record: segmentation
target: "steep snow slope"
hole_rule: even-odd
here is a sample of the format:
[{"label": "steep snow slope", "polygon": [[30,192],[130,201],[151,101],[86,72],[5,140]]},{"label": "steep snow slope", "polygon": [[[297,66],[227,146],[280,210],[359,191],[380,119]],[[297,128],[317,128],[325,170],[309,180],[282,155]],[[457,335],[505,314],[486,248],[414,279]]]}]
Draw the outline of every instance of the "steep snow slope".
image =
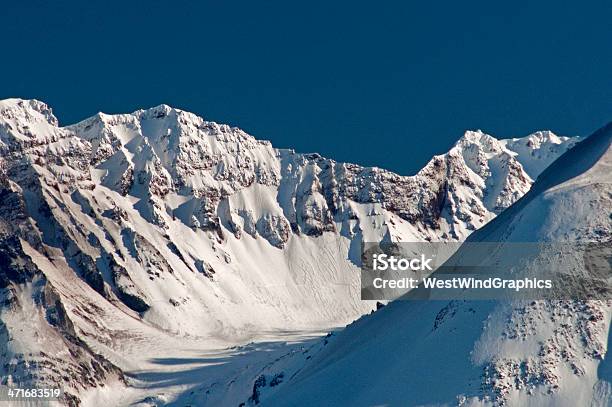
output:
[{"label": "steep snow slope", "polygon": [[[259,377],[258,399],[262,405],[280,406],[325,405],[370,406],[456,405],[469,406],[499,405],[518,406],[608,406],[612,404],[612,375],[607,355],[611,310],[609,301],[448,301],[396,302],[352,324],[339,334],[325,339],[318,354],[309,360],[297,357],[288,358],[262,371]],[[612,124],[577,145],[546,169],[528,193],[494,220],[470,236],[469,242],[573,242],[578,245],[593,241],[612,248]],[[280,375],[289,379],[277,386],[269,386],[270,378]],[[553,264],[562,261],[545,253],[537,253],[534,258],[542,257]]]},{"label": "steep snow slope", "polygon": [[[43,102],[12,99],[0,102],[0,283],[2,289],[2,332],[7,339],[1,357],[4,381],[25,384],[58,383],[67,389],[67,402],[75,404],[91,389],[127,382],[123,372],[144,369],[148,359],[155,358],[184,342],[195,348],[207,344],[238,343],[269,332],[315,330],[344,325],[372,309],[375,304],[359,301],[358,253],[362,240],[461,240],[525,194],[545,163],[569,148],[577,141],[545,132],[520,139],[500,141],[481,132],[469,132],[446,154],[434,157],[416,176],[404,177],[381,169],[341,163],[312,154],[275,149],[267,142],[257,140],[238,129],[215,123],[164,105],[123,115],[99,114],[73,126],[61,127]],[[43,351],[51,337],[54,343],[51,354]],[[139,345],[152,351],[139,353]],[[167,347],[150,345],[164,342]]]}]

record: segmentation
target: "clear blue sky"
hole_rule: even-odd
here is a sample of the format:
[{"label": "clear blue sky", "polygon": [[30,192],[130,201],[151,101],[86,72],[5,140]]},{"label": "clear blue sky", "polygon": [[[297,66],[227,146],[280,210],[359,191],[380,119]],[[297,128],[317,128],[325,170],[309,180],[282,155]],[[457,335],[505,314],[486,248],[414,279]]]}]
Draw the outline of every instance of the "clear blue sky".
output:
[{"label": "clear blue sky", "polygon": [[271,140],[277,147],[290,147],[302,152],[317,152],[335,159],[385,167],[406,175],[418,170],[432,155],[446,151],[465,129],[480,128],[500,137],[519,136],[545,127],[567,135],[586,134],[612,119],[612,3],[604,1],[578,2],[550,1],[468,1],[464,2],[368,1],[214,1],[33,1],[6,1],[0,12],[0,97],[38,98],[50,104],[63,124],[73,123],[100,111],[114,114],[165,103],[194,112],[209,119],[242,127],[257,137]]}]

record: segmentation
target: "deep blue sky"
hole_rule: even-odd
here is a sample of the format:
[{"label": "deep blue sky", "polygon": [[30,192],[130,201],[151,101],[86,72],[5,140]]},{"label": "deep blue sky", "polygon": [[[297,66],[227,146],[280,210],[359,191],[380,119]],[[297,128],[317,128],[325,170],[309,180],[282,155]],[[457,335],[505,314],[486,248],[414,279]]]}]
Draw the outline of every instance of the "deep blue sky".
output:
[{"label": "deep blue sky", "polygon": [[198,113],[208,119],[240,126],[257,137],[271,140],[277,147],[290,147],[303,152],[315,151],[335,159],[388,168],[407,175],[417,170],[434,154],[446,151],[465,129],[479,128],[501,137],[520,136],[546,127],[562,134],[586,134],[612,119],[612,2],[588,1],[588,7],[559,1],[468,1],[464,2],[366,1],[213,1],[116,1],[6,1],[0,12],[0,97],[39,98],[52,106],[61,123],[69,124],[101,111],[114,114],[165,103]]}]

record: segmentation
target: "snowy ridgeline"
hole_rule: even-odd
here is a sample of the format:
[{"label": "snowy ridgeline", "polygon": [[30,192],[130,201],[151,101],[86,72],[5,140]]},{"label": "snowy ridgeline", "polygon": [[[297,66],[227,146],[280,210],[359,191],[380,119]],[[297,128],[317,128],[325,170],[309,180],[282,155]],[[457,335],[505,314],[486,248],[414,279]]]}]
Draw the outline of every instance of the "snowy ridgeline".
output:
[{"label": "snowy ridgeline", "polygon": [[[612,366],[607,355],[612,307],[611,300],[564,301],[458,301],[394,302],[375,313],[360,319],[341,332],[319,342],[311,348],[310,360],[295,354],[265,368],[260,375],[256,395],[261,405],[282,406],[311,405],[391,406],[444,405],[473,406],[612,406]],[[526,196],[468,238],[469,242],[497,242],[500,246],[517,242],[563,242],[578,245],[593,243],[607,249],[608,263],[612,264],[612,157],[612,124],[577,145],[543,172]],[[567,273],[566,278],[580,279],[585,269],[583,256],[560,256],[558,251],[543,250],[516,260],[517,264],[545,264]],[[270,377],[291,377],[281,385],[270,386]]]},{"label": "snowy ridgeline", "polygon": [[205,121],[194,115],[164,105],[124,115],[99,114],[76,125],[61,128],[48,107],[41,102],[12,99],[0,102],[0,275],[3,299],[0,360],[5,381],[26,384],[56,383],[66,390],[65,402],[76,403],[98,393],[110,397],[108,388],[134,384],[123,373],[153,370],[152,360],[182,353],[185,347],[209,349],[281,332],[311,332],[344,325],[373,309],[375,304],[360,301],[358,264],[361,241],[414,241],[462,240],[521,198],[543,170],[578,141],[542,131],[520,139],[498,140],[481,132],[467,132],[448,153],[433,158],[421,172],[408,178],[381,169],[336,162],[317,155],[276,149],[236,128]]}]

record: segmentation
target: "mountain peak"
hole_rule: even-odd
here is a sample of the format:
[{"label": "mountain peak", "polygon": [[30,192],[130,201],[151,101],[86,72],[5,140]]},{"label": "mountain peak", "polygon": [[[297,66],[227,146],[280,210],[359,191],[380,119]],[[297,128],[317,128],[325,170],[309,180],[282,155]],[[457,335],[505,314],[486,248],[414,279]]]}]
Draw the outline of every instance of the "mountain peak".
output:
[{"label": "mountain peak", "polygon": [[[284,406],[315,404],[319,401],[368,405],[463,405],[524,406],[575,405],[610,406],[612,379],[609,363],[610,341],[610,301],[597,296],[589,301],[561,297],[555,300],[505,300],[394,301],[371,315],[364,316],[338,334],[325,338],[308,358],[292,357],[268,366],[260,377],[273,377],[281,371],[291,378],[283,385],[264,388],[258,395],[263,404]],[[566,279],[589,285],[589,252],[566,252],[558,243],[565,242],[577,248],[592,244],[601,251],[598,260],[605,264],[609,261],[612,232],[610,217],[612,210],[612,125],[608,125],[571,148],[544,171],[527,194],[482,228],[470,235],[471,242],[495,242],[499,249],[513,243],[538,242],[538,250],[526,249],[516,256],[484,254],[478,264],[486,264],[488,255],[501,270],[509,270],[504,279],[525,275],[541,277],[540,269],[555,270],[554,284],[563,287]],[[534,139],[559,146],[565,141],[549,133],[537,133],[519,141],[520,145]],[[604,292],[608,268],[602,268],[601,288]],[[472,249],[466,244],[457,253],[458,257]],[[535,158],[543,147],[532,145]],[[375,380],[363,372],[376,372]]]},{"label": "mountain peak", "polygon": [[0,132],[0,151],[9,151],[26,146],[38,145],[47,143],[52,140],[56,140],[60,137],[58,129],[58,120],[53,114],[51,108],[44,103],[34,99],[29,100],[14,98],[0,101],[0,125],[3,129]]},{"label": "mountain peak", "polygon": [[53,114],[51,108],[45,103],[35,99],[10,98],[8,99],[0,100],[0,117],[7,119],[12,119],[17,121],[34,123],[41,122],[54,126],[58,126],[58,120]]},{"label": "mountain peak", "polygon": [[[268,142],[260,141],[237,128],[211,122],[187,112],[164,105],[127,114],[99,114],[69,127],[59,127],[45,104],[35,101],[10,100],[0,103],[0,260],[0,284],[15,287],[3,301],[11,305],[0,315],[1,335],[19,338],[21,346],[0,352],[0,366],[16,359],[37,367],[34,376],[17,369],[7,372],[24,386],[61,383],[67,395],[86,395],[122,376],[121,369],[133,369],[144,356],[140,338],[152,337],[157,344],[184,344],[184,338],[243,338],[257,332],[343,325],[372,310],[375,304],[359,300],[360,247],[363,242],[388,241],[460,241],[519,199],[531,187],[532,179],[523,171],[523,165],[535,166],[540,158],[553,159],[569,148],[570,142],[554,144],[555,149],[532,149],[523,143],[519,154],[507,142],[479,132],[469,132],[450,152],[433,158],[417,175],[405,177],[387,170],[337,162],[316,154],[301,154],[275,148]],[[54,339],[52,355],[22,332],[25,325]],[[104,369],[83,370],[94,356],[94,348]]]}]

